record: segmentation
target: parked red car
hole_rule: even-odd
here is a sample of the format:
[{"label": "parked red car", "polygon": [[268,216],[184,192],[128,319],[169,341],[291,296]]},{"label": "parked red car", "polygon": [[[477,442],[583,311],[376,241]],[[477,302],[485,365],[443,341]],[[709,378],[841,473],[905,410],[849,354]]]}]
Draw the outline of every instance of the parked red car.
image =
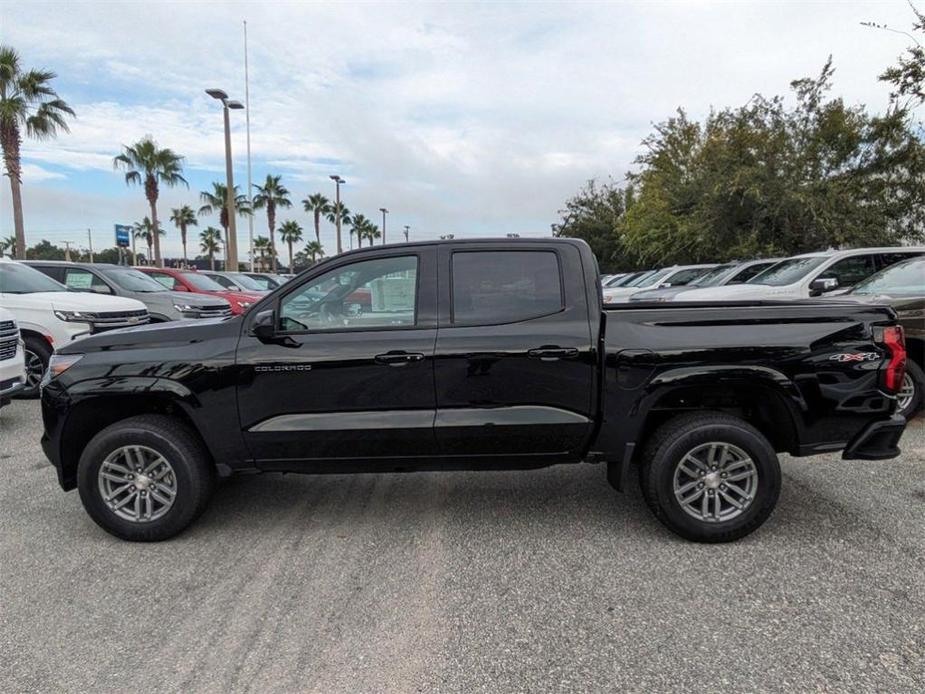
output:
[{"label": "parked red car", "polygon": [[137,269],[149,275],[169,289],[182,292],[186,291],[194,293],[218,296],[227,300],[231,306],[232,313],[237,316],[262,298],[261,294],[230,290],[220,285],[206,275],[194,271],[144,266],[137,266]]}]

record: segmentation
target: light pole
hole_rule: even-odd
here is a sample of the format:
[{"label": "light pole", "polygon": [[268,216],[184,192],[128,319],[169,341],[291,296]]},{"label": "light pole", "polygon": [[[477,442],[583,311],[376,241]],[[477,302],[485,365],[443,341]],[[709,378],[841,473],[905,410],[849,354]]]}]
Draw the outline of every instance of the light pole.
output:
[{"label": "light pole", "polygon": [[385,245],[386,241],[386,216],[389,212],[388,208],[381,207],[383,208],[379,208],[382,214],[382,244]]},{"label": "light pole", "polygon": [[337,244],[337,254],[342,254],[341,224],[342,218],[342,212],[340,194],[340,185],[347,182],[340,175],[330,175],[329,178],[335,182],[336,188],[335,217]]},{"label": "light pole", "polygon": [[409,242],[409,237],[410,227],[409,225],[404,225],[404,234],[405,242]]},{"label": "light pole", "polygon": [[237,101],[228,99],[227,93],[220,89],[209,89],[205,92],[212,97],[222,102],[223,108],[225,144],[226,172],[226,199],[225,206],[228,218],[228,237],[226,241],[226,256],[225,271],[237,271],[238,267],[235,202],[231,147],[229,109],[243,109],[244,105]]}]

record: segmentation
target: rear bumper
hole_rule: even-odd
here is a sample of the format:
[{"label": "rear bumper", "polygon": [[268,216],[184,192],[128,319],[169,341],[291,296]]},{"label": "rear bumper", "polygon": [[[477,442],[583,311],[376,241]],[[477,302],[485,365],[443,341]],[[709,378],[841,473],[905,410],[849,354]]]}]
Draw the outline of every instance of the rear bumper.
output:
[{"label": "rear bumper", "polygon": [[906,421],[904,417],[895,414],[891,419],[870,423],[852,440],[844,450],[842,457],[846,460],[883,460],[897,457],[901,453],[898,444],[906,425]]}]

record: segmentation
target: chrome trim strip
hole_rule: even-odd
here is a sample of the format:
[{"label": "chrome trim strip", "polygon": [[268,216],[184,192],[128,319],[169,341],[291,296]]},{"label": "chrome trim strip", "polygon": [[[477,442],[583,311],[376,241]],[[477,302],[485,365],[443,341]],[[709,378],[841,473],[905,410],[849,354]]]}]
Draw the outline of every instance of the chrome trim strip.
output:
[{"label": "chrome trim strip", "polygon": [[486,408],[459,408],[443,410],[406,410],[287,414],[269,418],[250,427],[249,432],[345,431],[388,429],[396,428],[400,429],[499,426],[585,425],[590,421],[587,417],[567,410],[545,406],[513,406]]}]

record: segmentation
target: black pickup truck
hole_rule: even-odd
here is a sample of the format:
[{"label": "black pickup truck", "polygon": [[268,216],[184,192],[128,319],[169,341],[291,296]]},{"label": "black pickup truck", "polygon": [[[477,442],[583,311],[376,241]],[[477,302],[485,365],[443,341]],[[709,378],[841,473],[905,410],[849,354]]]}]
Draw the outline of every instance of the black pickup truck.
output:
[{"label": "black pickup truck", "polygon": [[775,507],[782,481],[777,452],[800,456],[842,451],[845,459],[893,458],[906,421],[893,413],[906,359],[902,332],[890,307],[832,302],[698,304],[642,303],[603,310],[596,258],[582,241],[507,239],[389,245],[346,253],[322,262],[265,297],[242,316],[114,331],[76,341],[55,353],[43,385],[44,448],[65,491],[77,487],[87,512],[104,529],[123,539],[157,541],[178,534],[207,506],[216,478],[247,472],[331,473],[477,469],[525,469],[582,462],[606,464],[609,483],[622,490],[635,472],[649,507],[668,528],[693,541],[723,542],[742,537],[759,527]]}]

